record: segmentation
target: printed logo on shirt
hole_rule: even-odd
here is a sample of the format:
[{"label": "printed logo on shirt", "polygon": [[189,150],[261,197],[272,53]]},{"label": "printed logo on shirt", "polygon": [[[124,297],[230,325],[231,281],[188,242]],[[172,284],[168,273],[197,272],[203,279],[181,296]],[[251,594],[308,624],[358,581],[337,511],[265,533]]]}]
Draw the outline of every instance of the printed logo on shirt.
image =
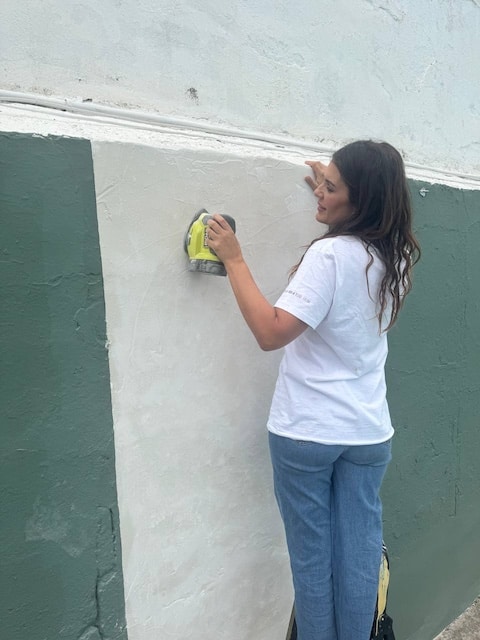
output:
[{"label": "printed logo on shirt", "polygon": [[286,289],[285,292],[297,298],[302,300],[308,304],[312,303],[311,302],[311,300],[305,296],[298,292],[291,289]]}]

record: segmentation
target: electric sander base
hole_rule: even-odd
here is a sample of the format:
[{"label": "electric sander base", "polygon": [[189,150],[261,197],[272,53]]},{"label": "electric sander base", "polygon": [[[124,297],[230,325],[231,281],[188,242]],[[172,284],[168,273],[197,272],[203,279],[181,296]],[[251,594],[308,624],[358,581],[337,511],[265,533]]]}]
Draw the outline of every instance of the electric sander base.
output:
[{"label": "electric sander base", "polygon": [[226,276],[227,274],[226,270],[223,263],[218,262],[214,262],[209,260],[190,259],[188,270],[192,272],[199,272],[212,275]]}]

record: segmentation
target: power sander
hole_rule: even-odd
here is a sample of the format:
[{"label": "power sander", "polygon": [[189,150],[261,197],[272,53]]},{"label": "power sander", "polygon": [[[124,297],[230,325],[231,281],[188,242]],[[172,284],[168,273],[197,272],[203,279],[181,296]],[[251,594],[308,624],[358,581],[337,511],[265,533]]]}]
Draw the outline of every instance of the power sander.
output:
[{"label": "power sander", "polygon": [[[207,221],[214,217],[205,209],[201,209],[194,216],[190,224],[184,240],[184,248],[189,258],[189,271],[198,272],[214,275],[226,276],[226,270],[223,264],[213,250],[208,246],[207,241],[208,228]],[[230,216],[226,215],[222,215],[235,233],[236,229],[235,220]]]}]

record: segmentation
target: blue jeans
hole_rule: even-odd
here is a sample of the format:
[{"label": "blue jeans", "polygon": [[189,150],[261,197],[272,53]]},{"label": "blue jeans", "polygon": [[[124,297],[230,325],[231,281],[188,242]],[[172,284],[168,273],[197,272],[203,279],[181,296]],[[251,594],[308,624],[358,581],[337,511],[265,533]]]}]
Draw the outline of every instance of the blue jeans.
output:
[{"label": "blue jeans", "polygon": [[298,640],[369,640],[376,603],[382,545],[382,509],[379,492],[386,469],[391,458],[391,441],[375,445],[355,446],[326,445],[294,440],[269,433],[270,450],[273,468],[275,493],[285,529],[295,592],[295,610]]}]

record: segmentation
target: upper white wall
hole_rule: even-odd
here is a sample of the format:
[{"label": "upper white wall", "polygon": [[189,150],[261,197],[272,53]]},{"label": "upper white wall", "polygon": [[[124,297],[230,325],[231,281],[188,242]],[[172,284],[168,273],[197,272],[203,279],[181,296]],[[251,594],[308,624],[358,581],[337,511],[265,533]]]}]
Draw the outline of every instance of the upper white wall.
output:
[{"label": "upper white wall", "polygon": [[362,0],[305,0],[297,4],[287,0],[264,0],[260,2],[201,0],[80,0],[71,3],[64,0],[3,0],[0,10],[0,51],[3,62],[0,89],[83,99],[252,130],[303,138],[336,146],[356,137],[385,138],[403,150],[408,160],[446,170],[479,174],[480,115],[480,0]]}]

